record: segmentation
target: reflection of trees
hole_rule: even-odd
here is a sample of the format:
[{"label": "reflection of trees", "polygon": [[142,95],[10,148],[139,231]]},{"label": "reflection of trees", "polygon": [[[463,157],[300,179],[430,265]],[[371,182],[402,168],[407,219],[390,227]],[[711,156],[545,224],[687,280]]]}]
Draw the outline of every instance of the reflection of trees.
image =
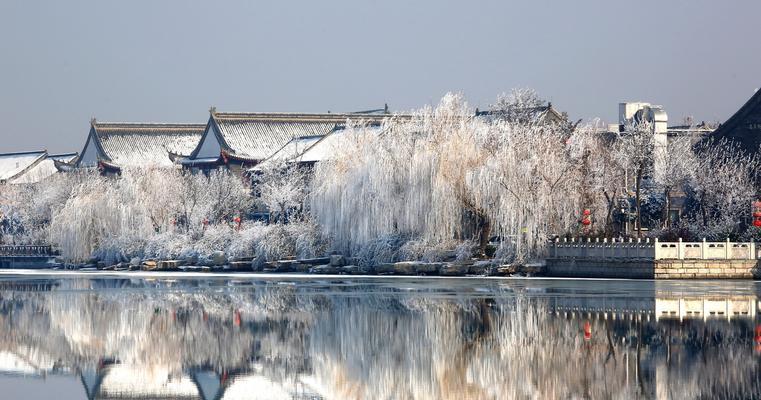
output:
[{"label": "reflection of trees", "polygon": [[[249,286],[228,286],[223,282],[205,288],[194,283],[168,283],[122,282],[120,286],[90,290],[96,283],[82,280],[49,290],[27,292],[7,289],[0,291],[0,350],[14,352],[35,365],[54,365],[56,369],[74,371],[96,368],[103,361],[127,365],[147,373],[180,375],[189,371],[215,371],[216,376],[258,374],[285,385],[307,382],[327,398],[474,399],[520,398],[647,398],[657,396],[693,398],[720,398],[739,393],[743,397],[761,396],[759,360],[753,353],[753,321],[649,321],[637,319],[591,319],[554,316],[546,300],[497,291],[487,293],[488,297],[435,297],[386,289],[365,292],[365,287],[306,290],[298,285],[253,284]],[[584,338],[584,322],[589,321],[590,340]]]}]

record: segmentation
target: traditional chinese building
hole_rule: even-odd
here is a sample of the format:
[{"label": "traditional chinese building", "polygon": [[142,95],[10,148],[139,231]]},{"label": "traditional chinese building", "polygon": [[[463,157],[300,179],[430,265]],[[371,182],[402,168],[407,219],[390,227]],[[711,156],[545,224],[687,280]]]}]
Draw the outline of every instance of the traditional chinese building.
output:
[{"label": "traditional chinese building", "polygon": [[184,166],[196,170],[208,170],[224,167],[239,172],[258,164],[279,152],[284,157],[290,157],[291,153],[300,151],[327,134],[343,127],[349,120],[366,123],[378,123],[390,116],[385,109],[356,113],[325,113],[321,114],[295,113],[240,113],[218,112],[212,107],[203,136],[189,157],[184,158],[181,162]]},{"label": "traditional chinese building", "polygon": [[754,95],[733,115],[717,128],[709,137],[715,140],[724,140],[738,144],[740,148],[749,154],[754,154],[758,152],[761,146],[761,91],[756,91]]},{"label": "traditional chinese building", "polygon": [[565,112],[560,112],[553,107],[552,102],[547,104],[534,107],[520,107],[503,110],[489,110],[481,111],[476,109],[476,117],[507,120],[513,122],[537,124],[559,124],[573,126]]},{"label": "traditional chinese building", "polygon": [[0,183],[17,184],[30,184],[37,183],[58,172],[55,166],[55,162],[70,162],[76,158],[77,153],[62,154],[50,155],[46,150],[40,151],[23,152],[0,154]]},{"label": "traditional chinese building", "polygon": [[[168,167],[174,165],[174,159],[188,156],[198,144],[205,130],[205,125],[201,124],[128,123],[103,123],[92,119],[90,131],[80,156],[70,166],[77,168],[98,168],[105,173],[119,173],[123,167],[142,167],[151,166]],[[59,163],[59,167],[67,167]]]}]

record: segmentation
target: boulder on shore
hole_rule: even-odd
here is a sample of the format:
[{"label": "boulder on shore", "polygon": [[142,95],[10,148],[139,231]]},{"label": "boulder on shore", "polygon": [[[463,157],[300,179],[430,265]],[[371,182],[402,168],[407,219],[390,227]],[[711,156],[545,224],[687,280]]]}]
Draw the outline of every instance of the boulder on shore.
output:
[{"label": "boulder on shore", "polygon": [[416,273],[419,275],[433,275],[438,274],[440,269],[443,264],[441,263],[419,263],[416,267]]},{"label": "boulder on shore", "polygon": [[367,275],[373,272],[370,267],[354,265],[348,265],[341,268],[341,273],[345,274],[356,275]]},{"label": "boulder on shore", "polygon": [[395,264],[391,263],[380,263],[382,264],[377,264],[374,268],[376,273],[379,274],[393,274],[395,271]]},{"label": "boulder on shore", "polygon": [[472,264],[469,269],[468,273],[474,275],[487,275],[493,269],[493,264],[491,260],[479,260]]},{"label": "boulder on shore", "polygon": [[319,274],[337,274],[339,273],[339,269],[329,264],[324,264],[326,265],[321,265],[315,266],[310,269],[310,273]]},{"label": "boulder on shore", "polygon": [[227,263],[227,259],[226,254],[222,251],[215,251],[210,255],[211,264],[215,266],[219,266],[223,265]]},{"label": "boulder on shore", "polygon": [[422,263],[411,261],[405,261],[401,262],[394,263],[394,273],[400,275],[415,275],[418,265]]},{"label": "boulder on shore", "polygon": [[444,263],[439,270],[439,274],[443,276],[464,276],[469,272],[470,268],[470,264],[452,263]]},{"label": "boulder on shore", "polygon": [[346,258],[342,255],[331,255],[330,258],[330,265],[334,267],[341,267],[347,265]]}]

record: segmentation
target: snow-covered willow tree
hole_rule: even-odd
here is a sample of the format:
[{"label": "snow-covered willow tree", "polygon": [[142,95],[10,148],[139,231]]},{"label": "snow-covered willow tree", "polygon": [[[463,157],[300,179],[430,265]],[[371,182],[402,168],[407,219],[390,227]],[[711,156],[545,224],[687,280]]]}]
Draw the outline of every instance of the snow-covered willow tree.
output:
[{"label": "snow-covered willow tree", "polygon": [[84,180],[89,178],[92,174],[87,171],[80,171],[67,174],[55,174],[39,183],[31,184],[7,185],[0,185],[0,243],[29,244],[47,244],[49,240],[49,235],[48,231],[53,214],[60,208],[71,194],[73,188]]},{"label": "snow-covered willow tree", "polygon": [[337,249],[353,253],[377,239],[392,236],[434,244],[458,239],[476,241],[481,252],[493,237],[502,241],[502,258],[524,258],[541,253],[548,235],[564,233],[576,227],[581,205],[577,163],[568,145],[571,134],[567,126],[541,122],[514,121],[509,118],[477,118],[461,95],[447,94],[437,107],[421,109],[409,119],[393,118],[387,121],[379,134],[361,127],[350,128],[345,142],[332,161],[319,164],[316,168],[310,200],[312,212],[328,233],[333,234]]},{"label": "snow-covered willow tree", "polygon": [[191,235],[185,240],[199,240],[203,236],[205,227],[210,224],[232,224],[232,218],[246,212],[251,204],[250,188],[243,179],[227,171],[214,171],[208,175],[194,174],[174,168],[137,168],[124,170],[120,177],[103,177],[94,173],[73,186],[69,195],[61,199],[61,206],[54,211],[50,223],[50,242],[59,246],[65,258],[72,260],[87,260],[96,250],[107,259],[118,258],[142,253],[147,241],[155,235],[170,232]]}]

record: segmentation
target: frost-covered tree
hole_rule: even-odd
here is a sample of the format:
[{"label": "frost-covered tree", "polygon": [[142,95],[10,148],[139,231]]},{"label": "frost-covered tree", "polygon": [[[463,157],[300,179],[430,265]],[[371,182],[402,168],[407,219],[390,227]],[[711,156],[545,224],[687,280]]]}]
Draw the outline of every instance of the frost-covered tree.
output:
[{"label": "frost-covered tree", "polygon": [[503,248],[500,256],[506,258],[524,258],[541,253],[548,234],[563,233],[577,225],[580,195],[578,173],[568,145],[570,133],[567,127],[490,118],[476,118],[461,95],[449,94],[434,108],[423,108],[412,119],[387,121],[382,134],[373,136],[351,131],[355,139],[347,144],[331,162],[323,162],[316,167],[310,210],[327,231],[334,235],[337,248],[355,253],[378,239],[396,236],[431,243],[443,243],[454,239],[475,241],[482,254],[492,237],[500,240]]},{"label": "frost-covered tree", "polygon": [[537,109],[545,105],[546,103],[535,90],[528,88],[516,88],[507,93],[503,93],[499,95],[495,103],[490,106],[491,112],[503,119],[514,122],[523,123],[532,123],[539,122],[534,119],[538,114]]},{"label": "frost-covered tree", "polygon": [[284,223],[301,211],[307,191],[308,178],[306,170],[293,163],[289,164],[284,161],[269,164],[254,175],[254,187],[258,197],[258,201],[269,211],[271,220],[275,222]]},{"label": "frost-covered tree", "polygon": [[[613,221],[614,213],[621,197],[624,193],[624,185],[626,177],[625,166],[617,156],[617,134],[608,132],[600,127],[599,121],[594,120],[587,124],[577,126],[572,136],[569,140],[581,170],[581,182],[583,194],[582,199],[583,206],[591,208],[594,218],[603,222],[601,231],[607,234],[614,233]],[[598,208],[605,212],[597,212]]]},{"label": "frost-covered tree", "polygon": [[212,221],[231,221],[235,216],[239,216],[247,211],[252,206],[251,190],[247,181],[227,170],[215,170],[209,174],[208,178],[199,178],[206,187],[201,190],[202,196],[207,214]]},{"label": "frost-covered tree", "polygon": [[667,147],[667,151],[656,151],[654,155],[654,164],[660,166],[653,171],[654,184],[662,190],[664,202],[661,219],[662,228],[670,228],[669,211],[671,207],[671,199],[675,190],[683,190],[695,177],[697,173],[698,162],[693,147],[694,141],[692,137],[687,135],[675,137],[669,140]]},{"label": "frost-covered tree", "polygon": [[691,191],[694,198],[695,209],[690,219],[694,227],[699,227],[699,234],[712,239],[723,239],[727,237],[737,237],[744,226],[743,221],[748,215],[752,201],[756,200],[759,163],[758,157],[745,154],[738,146],[724,141],[716,142],[707,141],[701,144],[697,150],[698,154]]},{"label": "frost-covered tree", "polygon": [[642,198],[643,180],[647,177],[651,176],[653,168],[653,156],[655,148],[655,140],[651,123],[647,121],[627,123],[624,127],[624,131],[619,135],[616,156],[621,164],[625,166],[629,176],[633,178],[635,207],[635,225],[637,232],[637,236],[641,236],[642,232]]}]

